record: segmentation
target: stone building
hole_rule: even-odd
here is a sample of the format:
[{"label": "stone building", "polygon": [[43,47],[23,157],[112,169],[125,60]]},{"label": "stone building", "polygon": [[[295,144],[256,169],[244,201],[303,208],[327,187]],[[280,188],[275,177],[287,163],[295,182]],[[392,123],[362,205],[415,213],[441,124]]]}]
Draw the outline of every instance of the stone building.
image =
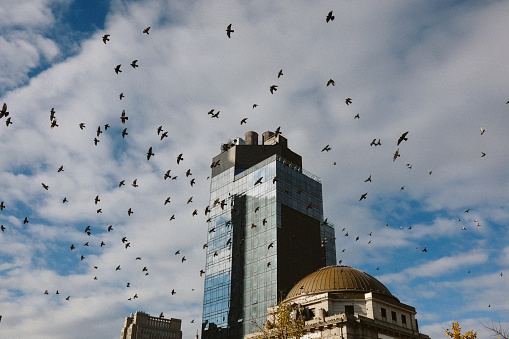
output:
[{"label": "stone building", "polygon": [[153,317],[143,312],[138,311],[129,317],[126,317],[125,321],[125,325],[121,333],[120,339],[182,339],[181,323],[180,319],[171,318],[167,319],[163,317]]},{"label": "stone building", "polygon": [[[346,266],[328,266],[308,275],[295,285],[286,296],[284,302],[294,304],[296,316],[304,320],[304,334],[301,338],[362,339],[393,339],[397,338],[416,339],[430,339],[427,335],[419,333],[418,325],[415,308],[400,302],[381,282],[368,274],[354,268]],[[245,335],[245,339],[253,339],[261,336],[261,332]],[[267,311],[269,321],[274,321],[271,315],[276,311],[270,307]]]}]

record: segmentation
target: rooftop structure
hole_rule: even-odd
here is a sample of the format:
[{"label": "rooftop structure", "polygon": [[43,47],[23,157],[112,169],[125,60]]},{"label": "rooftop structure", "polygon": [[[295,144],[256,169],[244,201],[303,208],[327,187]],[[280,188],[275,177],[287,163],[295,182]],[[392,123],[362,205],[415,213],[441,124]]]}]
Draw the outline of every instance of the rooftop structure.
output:
[{"label": "rooftop structure", "polygon": [[120,339],[143,339],[147,338],[154,339],[182,339],[181,323],[180,319],[171,318],[167,319],[163,317],[153,317],[141,311],[138,311],[129,317],[126,317],[125,321],[125,325],[121,333]]},{"label": "rooftop structure", "polygon": [[[418,339],[430,339],[427,335],[419,333],[418,323],[415,317],[416,311],[414,307],[402,303],[377,279],[362,271],[346,266],[329,266],[310,274],[297,283],[289,292],[284,302],[293,305],[295,310],[295,315],[304,321],[304,334],[301,338],[333,338],[350,339],[373,338],[393,339],[397,338]],[[275,306],[267,309],[269,324],[274,322]],[[259,337],[261,332],[246,335],[245,339],[253,339]]]}]

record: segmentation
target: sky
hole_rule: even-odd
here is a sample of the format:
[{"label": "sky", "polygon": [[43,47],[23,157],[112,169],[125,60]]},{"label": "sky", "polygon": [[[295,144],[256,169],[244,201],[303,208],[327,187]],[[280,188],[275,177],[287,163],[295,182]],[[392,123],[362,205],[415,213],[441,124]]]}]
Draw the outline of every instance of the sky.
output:
[{"label": "sky", "polygon": [[[206,217],[203,212],[209,202],[211,163],[223,143],[252,131],[260,134],[280,128],[291,150],[303,156],[303,167],[323,180],[324,217],[334,224],[338,262],[359,269],[377,278],[402,302],[416,308],[420,331],[434,338],[443,338],[452,321],[459,321],[463,330],[477,330],[482,338],[489,337],[482,324],[509,322],[509,140],[509,42],[509,1],[261,1],[209,0],[205,1],[51,0],[0,0],[0,105],[6,102],[9,115],[0,119],[0,201],[6,207],[0,211],[0,323],[0,338],[110,338],[119,336],[125,317],[136,311],[182,319],[183,338],[191,338],[200,329],[204,280],[198,273],[205,267]],[[217,120],[206,113],[212,109],[221,112]],[[325,19],[331,9],[336,19],[327,23]],[[225,32],[229,23],[234,31],[229,39]],[[396,145],[400,136],[408,130],[407,139]],[[123,110],[128,118],[123,126],[120,116]],[[163,180],[168,169],[174,180]],[[380,140],[380,146],[370,146],[373,139]],[[150,146],[154,155],[147,161]],[[176,164],[179,153],[185,160]],[[49,119],[52,108],[56,122]],[[138,68],[129,66],[136,59]],[[278,86],[272,95],[269,87]]]}]

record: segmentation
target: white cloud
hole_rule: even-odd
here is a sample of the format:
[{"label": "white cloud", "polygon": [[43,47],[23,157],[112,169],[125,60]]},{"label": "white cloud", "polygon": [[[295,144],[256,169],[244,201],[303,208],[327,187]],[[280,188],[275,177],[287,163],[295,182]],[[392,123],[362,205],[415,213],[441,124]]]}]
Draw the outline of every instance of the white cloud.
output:
[{"label": "white cloud", "polygon": [[[418,304],[425,321],[422,332],[437,335],[437,319],[446,319],[450,312],[430,305],[442,297],[441,289],[466,284],[460,299],[473,292],[476,279],[490,279],[481,272],[466,280],[464,268],[488,266],[492,275],[504,266],[504,251],[497,261],[489,260],[508,233],[504,227],[507,221],[507,112],[504,76],[506,47],[501,43],[507,4],[497,3],[476,7],[442,8],[437,4],[403,4],[398,2],[312,5],[292,2],[246,4],[234,1],[177,3],[147,2],[115,2],[102,30],[80,43],[79,53],[49,67],[28,82],[26,74],[44,60],[52,64],[60,56],[59,44],[30,28],[55,29],[49,1],[32,6],[30,24],[11,17],[1,48],[6,89],[28,83],[4,95],[14,124],[8,127],[0,120],[0,198],[7,206],[0,216],[7,229],[0,236],[0,257],[9,259],[0,266],[2,284],[15,294],[0,294],[7,306],[0,311],[7,336],[56,338],[63,333],[79,333],[92,323],[95,338],[118,335],[125,316],[136,309],[183,319],[184,337],[190,337],[200,325],[203,281],[198,272],[204,266],[206,234],[204,207],[209,204],[210,164],[221,143],[252,130],[262,133],[280,126],[292,150],[303,156],[304,168],[323,178],[324,216],[336,226],[338,258],[371,274],[380,266],[380,279]],[[401,157],[392,162],[398,137],[408,129],[409,140],[399,145]],[[414,296],[407,280],[426,287],[420,296]],[[50,130],[49,111],[54,106],[59,126]],[[325,14],[335,7],[336,21],[325,24]],[[479,294],[491,297],[501,292],[496,285]],[[190,168],[197,183],[192,188],[184,172]],[[170,137],[161,140],[156,131],[161,124]],[[211,108],[221,111],[219,120],[206,115]],[[42,294],[45,289],[62,291],[60,296]],[[235,31],[228,40],[225,29],[230,22]],[[93,144],[98,125],[102,130],[97,147]],[[124,108],[129,119],[123,126],[119,117]],[[373,138],[381,139],[382,147],[368,146]],[[178,180],[162,180],[168,169]],[[177,166],[175,157],[183,152],[185,161]],[[153,147],[154,157],[146,161],[147,148]],[[280,86],[272,96],[268,90],[271,84]],[[125,236],[132,245],[127,250],[121,240]],[[333,148],[330,152],[319,152],[327,143]],[[21,223],[27,214],[31,220],[28,226]],[[173,253],[179,248],[188,261]],[[28,31],[10,29],[16,23]],[[354,98],[351,106],[344,105],[347,97]],[[101,35],[111,34],[106,46]],[[368,191],[367,200],[359,201],[360,195]],[[239,125],[243,117],[248,117],[248,125]],[[138,69],[128,65],[138,58]],[[474,226],[473,219],[479,219],[483,227]],[[122,63],[120,75],[112,69]],[[331,77],[337,86],[325,86]],[[127,127],[128,135],[123,139],[120,132]],[[126,301],[136,292],[140,299]],[[141,31],[151,25],[149,36]],[[90,224],[91,237],[83,231]],[[481,137],[480,124],[488,131]],[[130,186],[136,177],[139,188]],[[147,265],[149,276],[140,271]],[[163,206],[168,195],[172,203]],[[371,174],[372,183],[363,182]],[[94,205],[96,194],[102,201]],[[426,244],[429,253],[420,252]]]}]

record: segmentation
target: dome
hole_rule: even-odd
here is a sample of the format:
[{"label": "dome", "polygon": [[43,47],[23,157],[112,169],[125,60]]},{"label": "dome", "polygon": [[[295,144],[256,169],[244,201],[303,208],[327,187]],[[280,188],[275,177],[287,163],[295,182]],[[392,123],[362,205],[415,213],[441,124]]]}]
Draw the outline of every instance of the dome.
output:
[{"label": "dome", "polygon": [[383,284],[375,278],[366,273],[354,268],[346,266],[328,266],[312,273],[300,280],[289,292],[286,298],[287,300],[303,294],[309,295],[327,292],[362,292],[364,293],[373,292],[388,296],[395,298]]}]

